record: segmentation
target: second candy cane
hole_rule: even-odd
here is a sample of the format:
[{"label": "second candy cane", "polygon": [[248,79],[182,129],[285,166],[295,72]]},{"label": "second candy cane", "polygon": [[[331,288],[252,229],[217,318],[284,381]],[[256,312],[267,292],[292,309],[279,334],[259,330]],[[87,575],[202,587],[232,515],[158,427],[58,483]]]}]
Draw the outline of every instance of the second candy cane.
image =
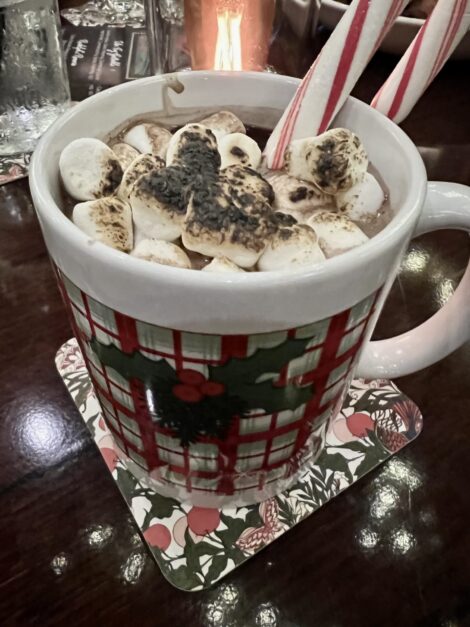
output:
[{"label": "second candy cane", "polygon": [[399,124],[406,117],[437,74],[460,41],[470,27],[470,0],[439,0],[433,11],[421,28],[390,76],[370,104]]},{"label": "second candy cane", "polygon": [[406,0],[353,0],[301,83],[295,95],[269,138],[265,151],[268,168],[279,169],[283,167],[285,150],[292,140],[316,135],[325,131],[351,91],[375,51],[406,3]]}]

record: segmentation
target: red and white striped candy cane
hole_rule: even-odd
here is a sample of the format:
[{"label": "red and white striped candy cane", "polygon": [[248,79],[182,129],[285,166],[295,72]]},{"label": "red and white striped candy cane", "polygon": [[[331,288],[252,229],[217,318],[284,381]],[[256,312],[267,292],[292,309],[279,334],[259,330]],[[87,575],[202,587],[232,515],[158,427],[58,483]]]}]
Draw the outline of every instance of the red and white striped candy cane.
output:
[{"label": "red and white striped candy cane", "polygon": [[396,18],[401,12],[407,0],[353,0],[301,83],[297,91],[268,140],[265,151],[268,167],[279,170],[283,166],[285,150],[292,140],[316,135],[326,130],[359,78],[372,55],[376,50]]},{"label": "red and white striped candy cane", "polygon": [[460,41],[470,27],[470,0],[439,0],[433,11],[420,29],[418,33],[389,77],[373,99],[371,105],[398,123],[404,119],[435,77]]}]

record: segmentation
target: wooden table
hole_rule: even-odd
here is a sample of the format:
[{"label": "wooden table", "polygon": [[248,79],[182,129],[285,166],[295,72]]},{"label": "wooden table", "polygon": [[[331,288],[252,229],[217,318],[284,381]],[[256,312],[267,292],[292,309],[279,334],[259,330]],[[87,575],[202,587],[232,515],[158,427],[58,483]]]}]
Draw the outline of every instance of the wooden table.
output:
[{"label": "wooden table", "polygon": [[[0,626],[54,625],[129,626],[318,627],[389,626],[450,627],[470,625],[470,500],[468,490],[470,439],[470,344],[435,366],[398,381],[401,388],[418,403],[424,414],[424,433],[399,456],[399,466],[383,466],[280,539],[207,593],[183,593],[171,587],[163,578],[144,545],[122,499],[54,367],[54,352],[71,334],[46,253],[25,180],[0,187],[0,340],[1,356],[0,399]],[[469,63],[449,63],[403,126],[422,151],[430,178],[470,184],[470,93],[465,84]],[[398,333],[423,321],[452,293],[461,276],[469,254],[468,235],[442,231],[414,242],[375,334],[380,338]],[[358,96],[368,101],[394,65],[394,58],[378,54],[355,90]],[[228,586],[235,603],[223,605]]]}]

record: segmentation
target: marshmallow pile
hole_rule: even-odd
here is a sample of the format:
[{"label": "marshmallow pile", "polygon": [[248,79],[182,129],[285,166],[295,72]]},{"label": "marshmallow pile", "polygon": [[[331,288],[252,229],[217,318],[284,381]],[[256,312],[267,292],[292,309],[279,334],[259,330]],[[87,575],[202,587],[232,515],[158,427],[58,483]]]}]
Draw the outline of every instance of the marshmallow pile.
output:
[{"label": "marshmallow pile", "polygon": [[260,147],[247,134],[243,123],[231,112],[221,111],[198,122],[187,124],[174,132],[153,123],[140,123],[127,130],[119,141],[109,146],[96,138],[82,138],[72,141],[62,152],[58,163],[64,189],[76,202],[72,218],[77,227],[90,237],[118,250],[153,263],[188,269],[194,267],[191,260],[196,252],[206,260],[202,271],[215,273],[228,272],[288,270],[314,265],[366,242],[368,238],[360,227],[378,215],[384,202],[384,193],[379,183],[368,171],[368,156],[358,137],[348,129],[334,128],[318,136],[291,142],[285,153],[285,171],[269,171],[264,167]]}]

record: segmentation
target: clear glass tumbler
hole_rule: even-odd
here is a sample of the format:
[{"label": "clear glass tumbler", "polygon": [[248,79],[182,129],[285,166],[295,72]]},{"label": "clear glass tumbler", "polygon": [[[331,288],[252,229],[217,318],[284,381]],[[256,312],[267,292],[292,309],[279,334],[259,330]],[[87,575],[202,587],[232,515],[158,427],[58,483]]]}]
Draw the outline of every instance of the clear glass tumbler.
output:
[{"label": "clear glass tumbler", "polygon": [[70,94],[65,62],[61,42],[60,24],[57,0],[0,0],[0,156],[11,155],[15,153],[32,151],[39,137],[58,116],[70,105]]}]

